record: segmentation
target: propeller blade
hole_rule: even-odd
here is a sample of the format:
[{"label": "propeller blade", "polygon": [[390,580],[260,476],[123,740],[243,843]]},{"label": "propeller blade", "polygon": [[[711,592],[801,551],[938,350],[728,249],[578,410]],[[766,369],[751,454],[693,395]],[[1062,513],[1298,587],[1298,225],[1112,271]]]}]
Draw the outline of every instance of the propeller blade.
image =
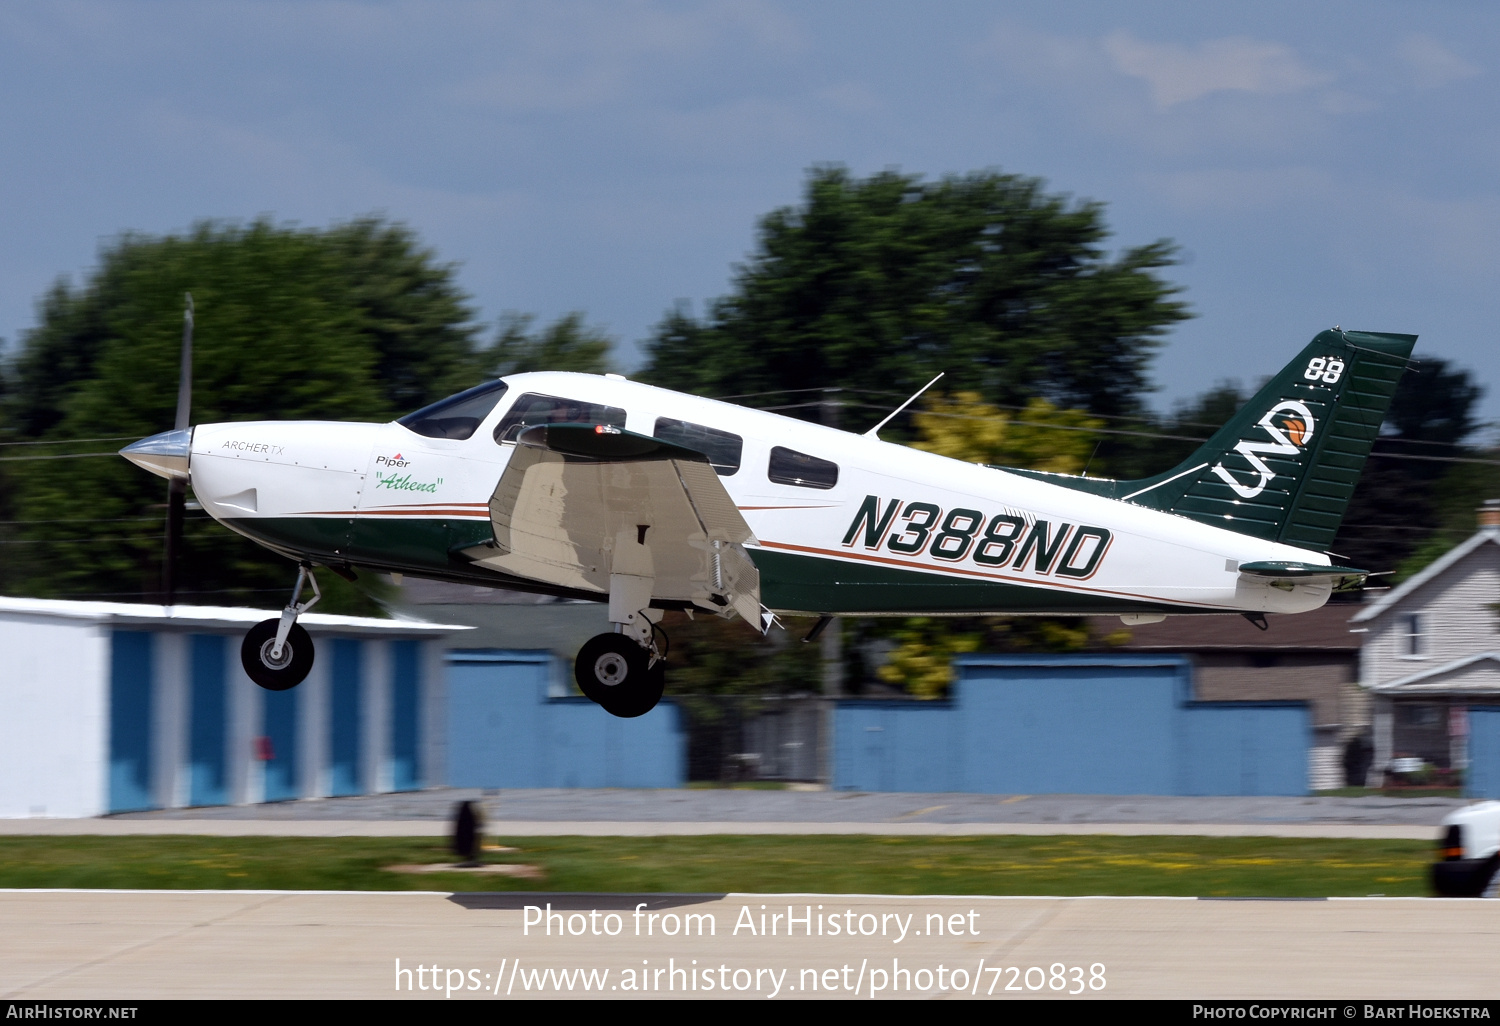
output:
[{"label": "propeller blade", "polygon": [[191,293],[186,293],[186,297],[178,395],[174,428],[179,431],[190,427],[190,420],[192,385],[192,347],[194,323],[194,304]]},{"label": "propeller blade", "polygon": [[[168,506],[163,573],[164,604],[170,606],[175,603],[177,554],[180,549],[184,515],[186,482],[183,478],[174,476],[169,481]],[[178,395],[175,419],[175,432],[183,432],[189,428],[191,415],[192,370],[192,340],[194,324],[194,305],[191,293],[186,293]]]}]

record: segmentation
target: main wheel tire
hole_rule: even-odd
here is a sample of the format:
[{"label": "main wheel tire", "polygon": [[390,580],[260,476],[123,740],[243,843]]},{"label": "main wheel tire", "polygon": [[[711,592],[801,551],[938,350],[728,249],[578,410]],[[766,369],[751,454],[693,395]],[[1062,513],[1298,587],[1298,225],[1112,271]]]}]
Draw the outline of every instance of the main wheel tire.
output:
[{"label": "main wheel tire", "polygon": [[653,708],[664,690],[664,666],[659,661],[655,666],[649,665],[649,654],[631,639],[619,634],[602,634],[590,639],[581,649],[575,661],[575,679],[584,695],[615,716],[628,718],[641,715]]},{"label": "main wheel tire", "polygon": [[273,659],[271,654],[279,625],[279,619],[268,619],[257,624],[248,632],[241,646],[242,664],[248,676],[260,687],[273,691],[283,691],[295,687],[305,679],[313,666],[315,653],[311,638],[302,626],[294,623],[289,630],[280,659]]},{"label": "main wheel tire", "polygon": [[655,707],[664,693],[665,677],[665,662],[658,661],[647,669],[641,688],[614,697],[611,704],[605,707],[613,715],[623,718],[631,718],[643,715]]}]

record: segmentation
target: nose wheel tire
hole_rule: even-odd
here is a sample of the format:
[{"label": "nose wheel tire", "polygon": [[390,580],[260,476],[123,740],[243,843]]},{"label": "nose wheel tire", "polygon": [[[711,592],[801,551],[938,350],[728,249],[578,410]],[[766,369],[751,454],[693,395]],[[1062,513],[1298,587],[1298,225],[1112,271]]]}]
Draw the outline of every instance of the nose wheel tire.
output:
[{"label": "nose wheel tire", "polygon": [[633,640],[620,634],[601,634],[589,640],[580,651],[575,662],[575,679],[584,695],[617,717],[630,718],[642,715],[654,708],[663,694],[665,679],[665,665],[660,660],[651,666],[649,653]]},{"label": "nose wheel tire", "polygon": [[314,662],[314,646],[306,630],[299,623],[291,626],[279,658],[273,656],[279,619],[268,619],[253,626],[242,642],[241,651],[242,664],[248,676],[260,687],[273,691],[283,691],[295,687],[306,678]]}]

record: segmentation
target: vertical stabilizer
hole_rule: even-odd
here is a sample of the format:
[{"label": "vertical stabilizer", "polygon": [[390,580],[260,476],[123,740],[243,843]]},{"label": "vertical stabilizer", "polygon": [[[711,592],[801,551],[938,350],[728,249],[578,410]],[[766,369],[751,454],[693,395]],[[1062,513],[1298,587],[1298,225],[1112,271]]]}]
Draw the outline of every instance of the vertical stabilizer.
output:
[{"label": "vertical stabilizer", "polygon": [[1232,419],[1187,460],[1172,470],[1144,480],[1115,482],[1115,497],[1250,535],[1318,551],[1329,549],[1415,343],[1416,335],[1332,330],[1321,333]]}]

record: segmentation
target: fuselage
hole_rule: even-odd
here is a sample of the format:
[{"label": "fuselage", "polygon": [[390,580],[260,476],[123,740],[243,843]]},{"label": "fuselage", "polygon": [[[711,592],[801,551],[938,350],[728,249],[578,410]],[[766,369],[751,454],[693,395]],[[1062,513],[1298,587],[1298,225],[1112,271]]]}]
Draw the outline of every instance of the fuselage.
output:
[{"label": "fuselage", "polygon": [[504,393],[467,437],[431,437],[399,423],[247,422],[198,425],[191,438],[190,476],[195,497],[218,522],[290,557],[472,583],[597,598],[478,567],[462,552],[492,538],[488,502],[516,446],[495,431],[532,397],[560,398],[591,409],[605,408],[624,430],[688,444],[702,437],[721,481],[756,536],[747,548],[760,573],[762,602],[776,612],[872,615],[1301,612],[1323,605],[1332,589],[1328,578],[1274,583],[1240,574],[1239,564],[1272,559],[1327,565],[1327,555],[1243,535],[1168,513],[794,419],[612,377],[550,372],[509,376]]}]

